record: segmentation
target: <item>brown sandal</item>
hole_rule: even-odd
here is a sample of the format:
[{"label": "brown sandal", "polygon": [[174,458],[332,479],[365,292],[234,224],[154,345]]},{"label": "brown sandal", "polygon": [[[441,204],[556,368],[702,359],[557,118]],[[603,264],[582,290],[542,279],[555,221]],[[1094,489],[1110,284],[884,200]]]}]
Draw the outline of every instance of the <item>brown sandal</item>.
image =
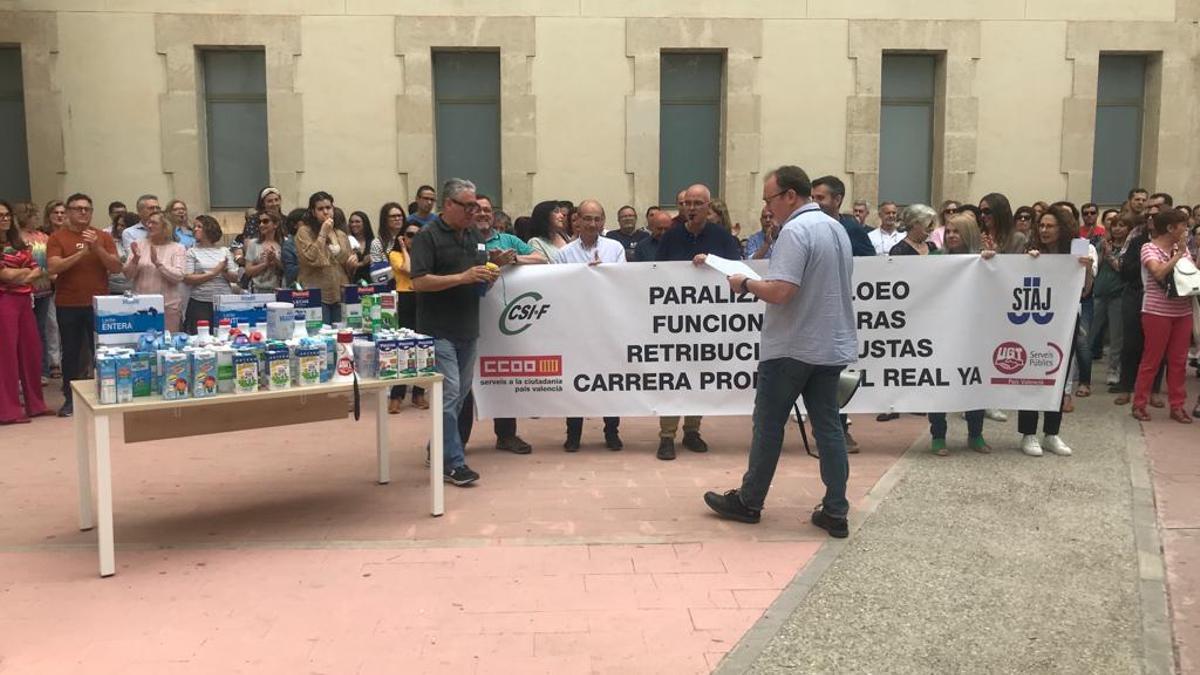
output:
[{"label": "brown sandal", "polygon": [[1140,421],[1145,422],[1149,421],[1152,419],[1148,412],[1147,412],[1145,408],[1136,408],[1136,407],[1131,410],[1131,416]]},{"label": "brown sandal", "polygon": [[1170,415],[1171,419],[1182,424],[1192,424],[1192,419],[1183,408],[1172,408]]},{"label": "brown sandal", "polygon": [[1090,396],[1091,390],[1089,385],[1079,385],[1075,392],[1075,396],[1081,398],[1085,398]]},{"label": "brown sandal", "polygon": [[1161,395],[1155,394],[1150,395],[1150,406],[1157,408],[1165,408],[1165,403],[1163,400]]},{"label": "brown sandal", "polygon": [[1061,410],[1062,413],[1072,413],[1074,410],[1073,400],[1069,394],[1068,395],[1064,395]]},{"label": "brown sandal", "polygon": [[1120,406],[1125,405],[1130,403],[1131,399],[1131,394],[1127,393],[1120,393],[1113,401],[1114,404]]}]

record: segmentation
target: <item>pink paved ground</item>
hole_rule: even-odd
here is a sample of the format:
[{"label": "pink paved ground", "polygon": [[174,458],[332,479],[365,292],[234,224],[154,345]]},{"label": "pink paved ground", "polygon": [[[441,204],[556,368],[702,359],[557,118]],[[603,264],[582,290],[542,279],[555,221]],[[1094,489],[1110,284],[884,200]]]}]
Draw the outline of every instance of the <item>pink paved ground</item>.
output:
[{"label": "pink paved ground", "polygon": [[[712,518],[699,499],[704,490],[734,487],[744,468],[748,418],[709,418],[703,430],[714,451],[702,456],[682,450],[677,462],[656,461],[657,423],[652,418],[623,421],[624,452],[604,451],[597,419],[587,421],[581,453],[562,452],[562,420],[522,420],[520,433],[535,445],[534,455],[520,457],[493,451],[490,420],[479,423],[467,459],[484,477],[473,489],[447,487],[446,516],[431,519],[423,454],[427,414],[408,409],[393,419],[392,485],[374,484],[374,424],[370,418],[124,446],[113,442],[117,576],[98,579],[94,532],[78,532],[73,435],[69,422],[47,418],[0,433],[0,672],[197,673],[554,672],[708,672],[729,650],[825,540],[805,519],[822,492],[815,460],[803,456],[797,434],[791,432],[762,524],[749,527]],[[884,425],[867,420],[853,429],[865,451],[852,459],[851,501],[858,502],[925,427],[922,419],[906,416]]]},{"label": "pink paved ground", "polygon": [[[1152,476],[1167,569],[1168,592],[1178,661],[1179,673],[1200,673],[1200,419],[1189,425],[1182,425],[1170,420],[1164,410],[1152,409],[1153,421],[1142,424]],[[1191,411],[1200,393],[1200,381],[1193,377],[1194,370],[1189,368],[1188,386],[1189,394],[1187,409]]]}]

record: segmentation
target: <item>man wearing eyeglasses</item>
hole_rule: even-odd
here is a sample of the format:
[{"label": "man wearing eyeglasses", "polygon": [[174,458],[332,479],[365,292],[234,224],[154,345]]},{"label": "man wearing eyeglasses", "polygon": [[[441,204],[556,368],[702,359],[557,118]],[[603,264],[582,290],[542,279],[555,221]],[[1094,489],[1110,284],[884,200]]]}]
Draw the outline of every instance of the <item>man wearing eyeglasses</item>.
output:
[{"label": "man wearing eyeglasses", "polygon": [[85,345],[91,346],[94,333],[93,297],[108,293],[109,274],[119,273],[122,268],[113,238],[104,231],[92,227],[93,203],[88,195],[76,193],[66,200],[68,223],[51,234],[47,244],[47,266],[51,275],[56,275],[56,314],[62,346],[62,376],[65,401],[58,413],[59,417],[70,417],[73,413],[73,400],[69,382],[82,376],[81,354]]},{"label": "man wearing eyeglasses", "polygon": [[[549,262],[530,245],[513,235],[496,230],[495,213],[490,197],[477,194],[474,222],[476,228],[494,262],[501,265],[512,264],[544,264]],[[532,453],[532,446],[518,435],[516,418],[495,418],[493,424],[496,437],[495,449],[521,454]],[[460,436],[464,445],[468,441],[473,423],[474,400],[469,392],[460,417]]]},{"label": "man wearing eyeglasses", "polygon": [[812,186],[806,173],[798,166],[782,166],[766,176],[762,195],[776,222],[783,223],[767,273],[758,281],[736,273],[727,279],[732,292],[754,294],[766,304],[761,335],[760,356],[748,466],[738,489],[704,494],[705,504],[722,517],[747,523],[758,523],[778,463],[785,429],[797,399],[802,397],[812,425],[820,459],[820,476],[827,489],[821,503],[811,515],[812,523],[838,538],[848,537],[846,488],[849,466],[843,431],[839,418],[838,385],[842,370],[857,359],[858,343],[852,297],[853,258],[850,240],[843,226],[811,201]]},{"label": "man wearing eyeglasses", "polygon": [[443,187],[441,213],[413,239],[410,252],[411,264],[410,274],[417,301],[417,330],[435,339],[436,370],[443,375],[443,434],[444,480],[456,486],[467,486],[481,477],[466,465],[463,444],[458,428],[458,419],[472,382],[479,326],[480,285],[486,288],[498,278],[497,272],[486,266],[487,253],[480,254],[485,244],[473,222],[478,207],[475,184],[466,180],[451,177]]},{"label": "man wearing eyeglasses", "polygon": [[[685,222],[674,226],[663,235],[657,249],[656,261],[692,261],[698,254],[715,254],[728,259],[741,259],[741,248],[739,242],[722,225],[708,221],[711,198],[709,187],[696,183],[685,190],[681,201]],[[674,440],[679,424],[679,416],[660,417],[660,443],[656,456],[661,460],[672,460],[676,458]],[[701,416],[687,416],[684,420],[684,433],[682,441],[684,447],[694,452],[706,452],[709,448],[700,435]]]},{"label": "man wearing eyeglasses", "polygon": [[437,216],[432,211],[436,201],[436,193],[433,187],[428,185],[423,185],[418,188],[415,202],[417,206],[416,210],[408,215],[407,222],[412,223],[417,223],[423,227],[428,225],[434,221]]}]

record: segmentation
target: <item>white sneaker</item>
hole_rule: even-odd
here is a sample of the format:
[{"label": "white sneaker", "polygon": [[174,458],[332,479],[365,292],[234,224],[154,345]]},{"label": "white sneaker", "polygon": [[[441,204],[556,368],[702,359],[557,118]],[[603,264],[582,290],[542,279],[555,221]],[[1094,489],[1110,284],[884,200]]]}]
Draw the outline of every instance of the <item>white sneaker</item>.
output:
[{"label": "white sneaker", "polygon": [[1008,417],[1003,411],[996,409],[987,409],[985,412],[985,417],[990,420],[1000,422],[1008,422]]},{"label": "white sneaker", "polygon": [[[1043,450],[1036,436],[1037,435],[1024,435],[1022,439],[1021,448],[1024,453],[1030,456],[1039,457],[1043,455]],[[1049,435],[1047,439],[1051,438]]]},{"label": "white sneaker", "polygon": [[1066,445],[1058,435],[1045,435],[1044,440],[1045,448],[1049,450],[1053,453],[1060,456],[1070,456],[1072,452],[1071,448]]}]

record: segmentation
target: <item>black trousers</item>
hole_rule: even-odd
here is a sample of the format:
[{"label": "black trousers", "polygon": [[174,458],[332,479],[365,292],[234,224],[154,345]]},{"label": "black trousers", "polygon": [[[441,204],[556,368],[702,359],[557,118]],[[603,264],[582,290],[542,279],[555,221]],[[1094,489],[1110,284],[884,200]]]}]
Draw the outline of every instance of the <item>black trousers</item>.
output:
[{"label": "black trousers", "polygon": [[[566,419],[566,432],[568,438],[578,441],[581,436],[583,421],[583,417],[570,417]],[[604,430],[605,436],[619,432],[620,417],[603,417],[604,423]]]},{"label": "black trousers", "polygon": [[[1142,290],[1126,288],[1121,296],[1121,312],[1123,328],[1123,341],[1120,359],[1120,377],[1118,387],[1121,392],[1133,392],[1144,346],[1144,336],[1141,322]],[[1152,392],[1161,393],[1165,369],[1165,364],[1159,368],[1154,380]]]},{"label": "black trousers", "polygon": [[[474,401],[472,393],[468,393],[458,418],[459,435],[465,448],[473,429]],[[494,418],[493,423],[494,430],[497,440],[517,435],[517,424],[515,418]]]},{"label": "black trousers", "polygon": [[184,319],[184,331],[188,334],[193,335],[197,333],[197,324],[200,320],[209,322],[211,335],[216,333],[216,328],[213,324],[214,310],[214,306],[213,302],[200,301],[195,299],[189,299]]},{"label": "black trousers", "polygon": [[58,322],[62,351],[61,365],[64,397],[67,403],[73,402],[70,384],[72,380],[82,379],[85,365],[82,356],[85,345],[89,347],[94,340],[94,310],[90,307],[56,307],[56,317]]},{"label": "black trousers", "polygon": [[[1039,411],[1020,410],[1018,414],[1018,431],[1023,435],[1036,435],[1037,431]],[[1063,414],[1056,411],[1045,411],[1041,413],[1044,417],[1043,422],[1043,433],[1049,435],[1057,435],[1060,430]]]}]

